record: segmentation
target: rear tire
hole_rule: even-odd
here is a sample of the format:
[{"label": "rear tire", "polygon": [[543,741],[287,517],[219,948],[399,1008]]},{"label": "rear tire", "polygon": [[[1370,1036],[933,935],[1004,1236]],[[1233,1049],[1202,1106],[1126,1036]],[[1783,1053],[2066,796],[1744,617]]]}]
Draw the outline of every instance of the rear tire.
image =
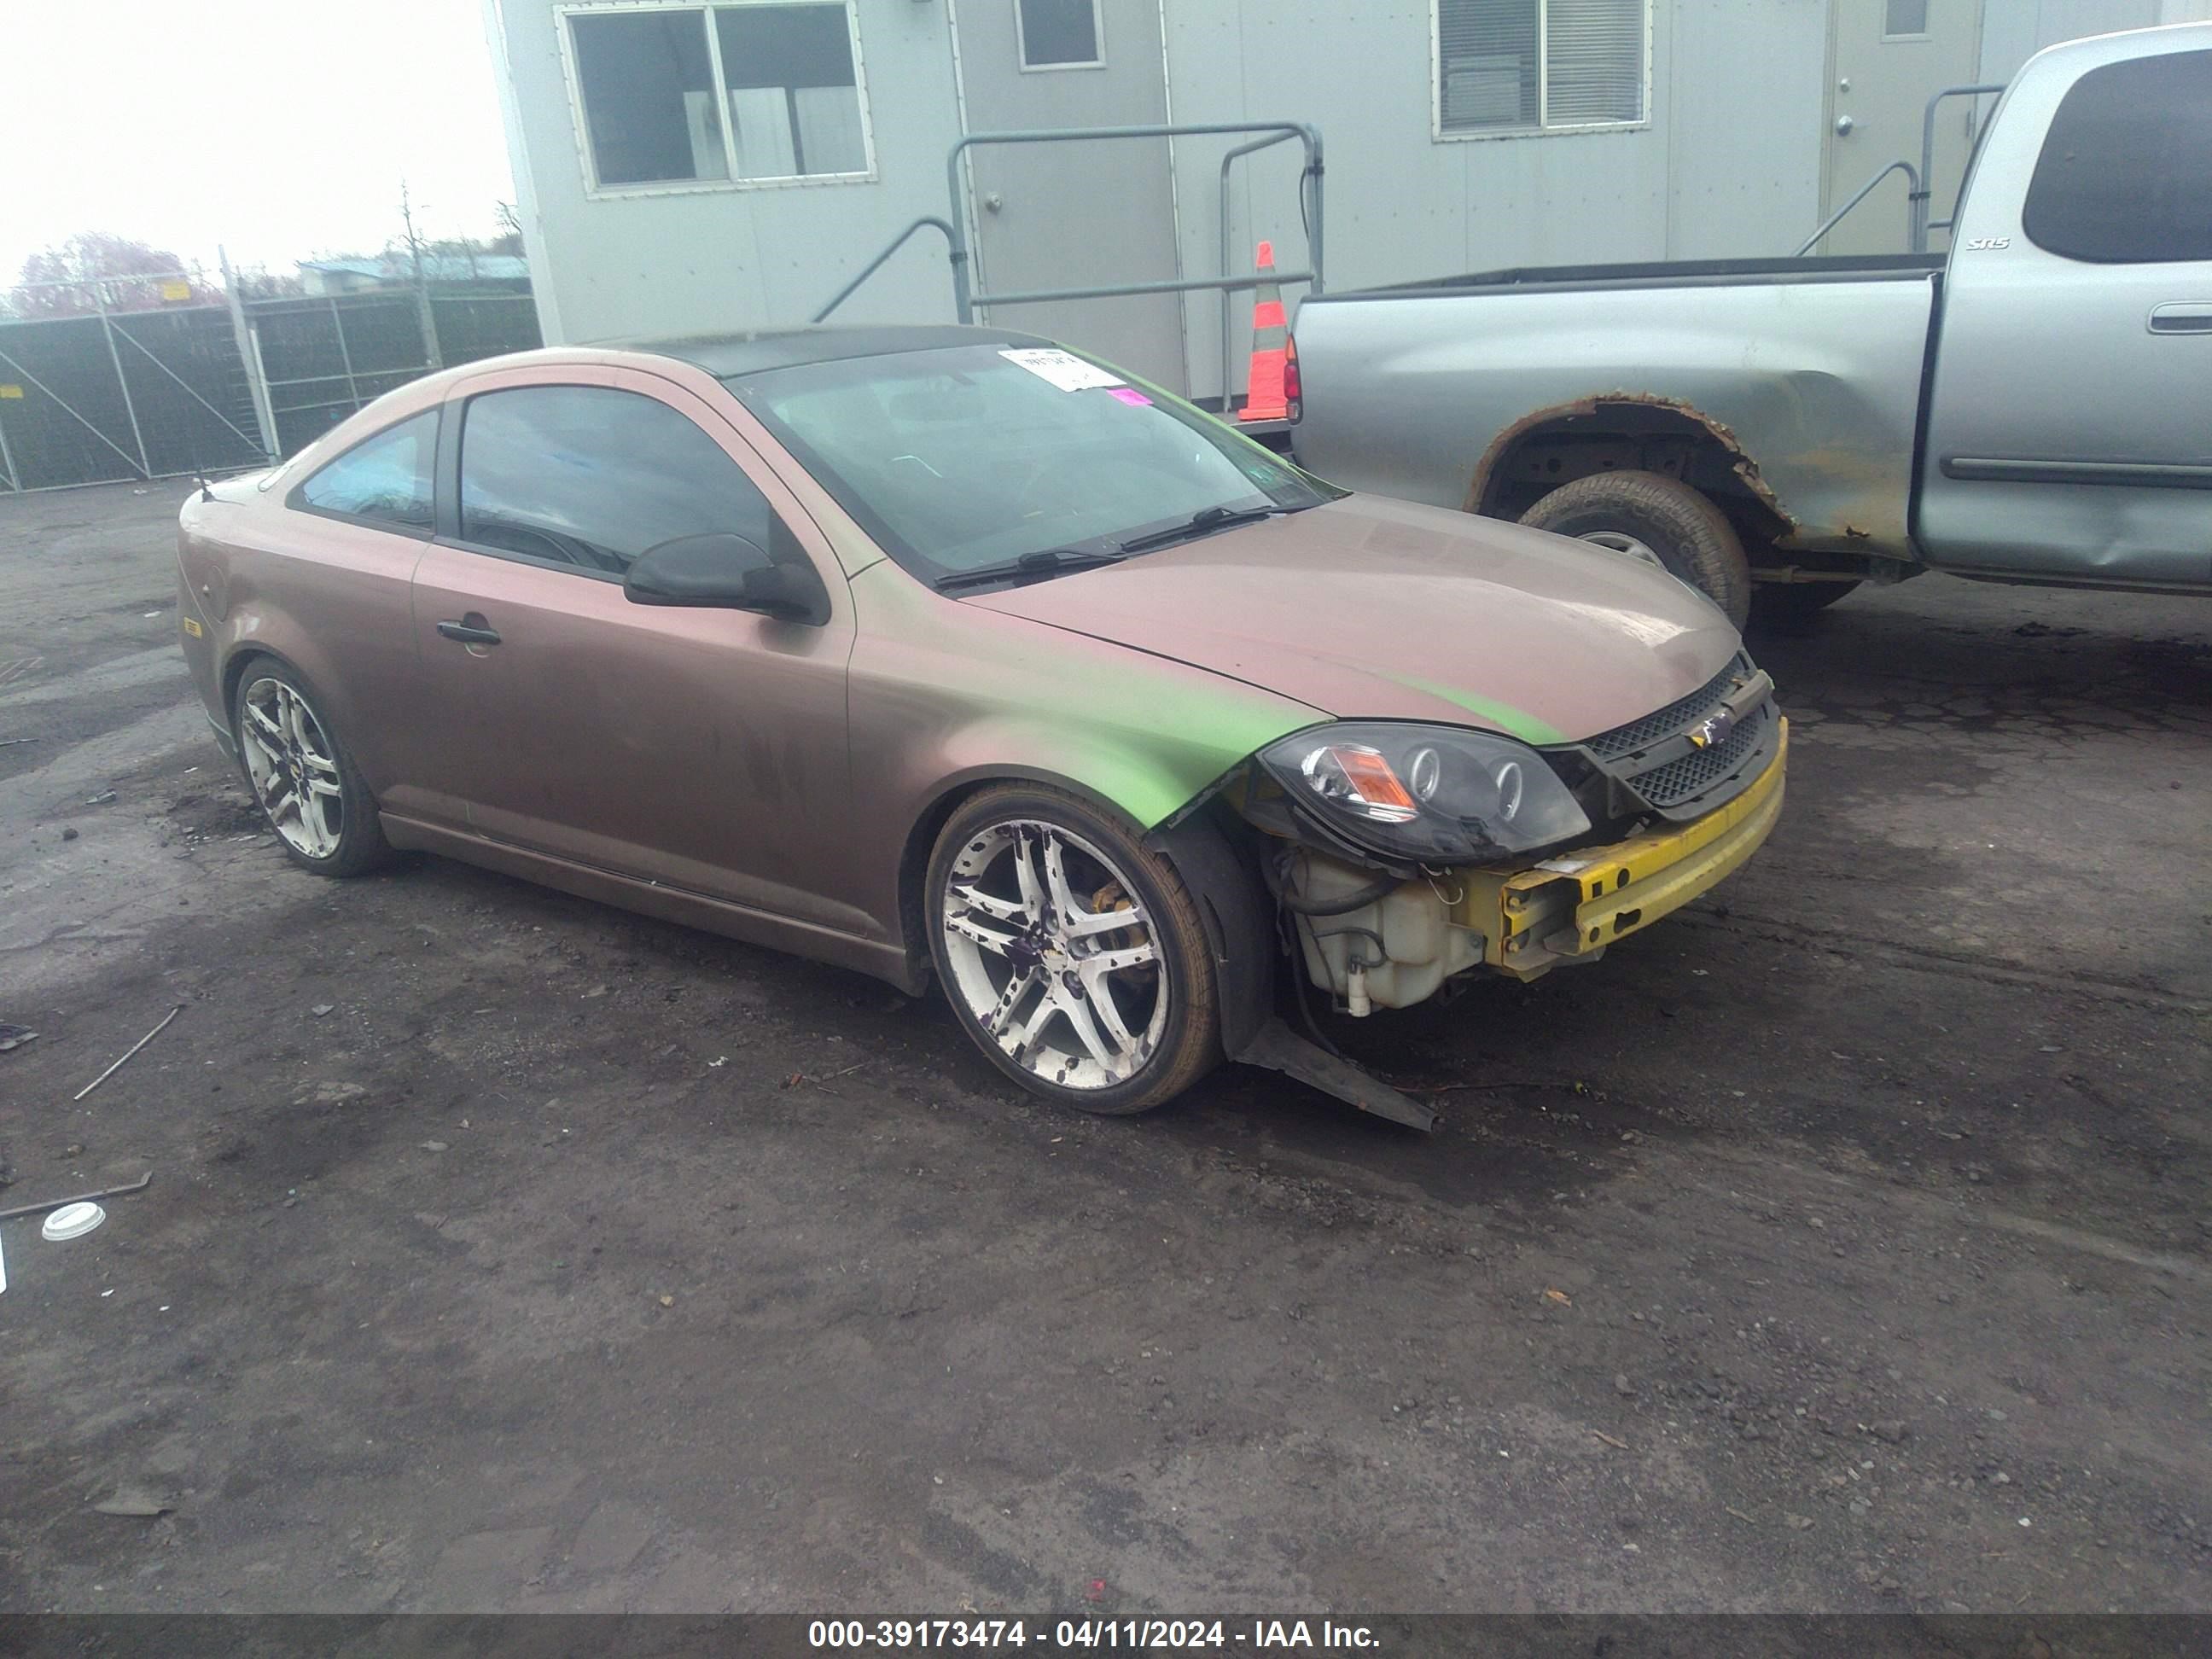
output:
[{"label": "rear tire", "polygon": [[1166,1103],[1222,1062],[1216,969],[1197,905],[1176,871],[1118,821],[1073,795],[1044,785],[989,787],[960,805],[945,825],[928,862],[923,910],[937,976],[965,1033],[1000,1072],[1039,1096],[1092,1114],[1132,1115]]},{"label": "rear tire", "polygon": [[1522,524],[1579,538],[1626,538],[1648,549],[1671,574],[1707,595],[1740,630],[1749,618],[1752,597],[1751,571],[1739,535],[1724,514],[1707,496],[1674,479],[1643,471],[1618,471],[1591,475],[1571,482],[1542,497],[1521,517]]},{"label": "rear tire", "polygon": [[271,656],[252,660],[237,682],[230,712],[241,772],[256,802],[289,859],[304,870],[330,877],[349,877],[376,868],[391,858],[374,799],[321,706],[321,699],[302,676]]},{"label": "rear tire", "polygon": [[1785,633],[1806,629],[1820,613],[1861,585],[1856,581],[1774,582],[1755,584],[1750,607],[1750,627]]}]

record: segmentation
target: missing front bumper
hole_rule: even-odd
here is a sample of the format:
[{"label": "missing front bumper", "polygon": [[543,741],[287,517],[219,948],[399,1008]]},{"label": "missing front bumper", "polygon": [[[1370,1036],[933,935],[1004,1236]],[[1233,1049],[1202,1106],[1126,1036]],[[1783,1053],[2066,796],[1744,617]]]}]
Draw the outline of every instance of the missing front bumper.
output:
[{"label": "missing front bumper", "polygon": [[[1462,869],[1406,883],[1370,904],[1323,918],[1300,916],[1297,932],[1309,976],[1349,1012],[1412,1006],[1434,994],[1446,981],[1480,967],[1526,981],[1560,966],[1595,960],[1613,943],[1650,926],[1715,887],[1753,856],[1778,822],[1784,793],[1789,727],[1781,720],[1771,760],[1756,781],[1728,804],[1688,823],[1573,852],[1528,868]],[[1310,854],[1299,885],[1302,896],[1325,901],[1372,882],[1372,872]]]},{"label": "missing front bumper", "polygon": [[1711,890],[1750,859],[1778,823],[1784,800],[1789,732],[1784,720],[1769,766],[1747,789],[1722,807],[1677,830],[1633,836],[1607,847],[1582,848],[1520,872],[1464,872],[1465,890],[1451,917],[1456,925],[1483,930],[1492,941],[1487,963],[1515,977],[1530,978],[1562,963],[1594,958],[1615,941],[1640,931]]}]

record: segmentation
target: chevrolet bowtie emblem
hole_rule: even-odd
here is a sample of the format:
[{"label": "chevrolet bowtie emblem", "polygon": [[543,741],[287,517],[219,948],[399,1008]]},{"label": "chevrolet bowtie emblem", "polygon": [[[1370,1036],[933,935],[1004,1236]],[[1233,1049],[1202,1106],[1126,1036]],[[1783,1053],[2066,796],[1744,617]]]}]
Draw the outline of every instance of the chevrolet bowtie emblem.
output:
[{"label": "chevrolet bowtie emblem", "polygon": [[1688,736],[1694,747],[1703,750],[1723,741],[1731,732],[1736,720],[1731,712],[1723,709],[1691,730]]}]

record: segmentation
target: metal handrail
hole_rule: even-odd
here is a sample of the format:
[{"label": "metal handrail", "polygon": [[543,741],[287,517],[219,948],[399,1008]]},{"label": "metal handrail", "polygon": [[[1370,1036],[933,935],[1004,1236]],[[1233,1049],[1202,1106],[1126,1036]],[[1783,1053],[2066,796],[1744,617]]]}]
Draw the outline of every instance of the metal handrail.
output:
[{"label": "metal handrail", "polygon": [[1796,250],[1793,257],[1803,257],[1892,172],[1903,171],[1908,175],[1908,246],[1914,253],[1926,253],[1931,230],[1949,228],[1955,222],[1955,203],[1953,218],[1932,222],[1929,216],[1932,193],[1936,118],[1940,104],[1949,98],[2002,93],[2008,83],[1979,83],[1942,88],[1929,97],[1923,108],[1920,162],[1917,169],[1904,159],[1891,162],[1876,173]]},{"label": "metal handrail", "polygon": [[957,265],[966,259],[965,251],[961,249],[952,225],[947,220],[933,216],[921,216],[903,230],[825,305],[808,319],[811,324],[821,324],[904,246],[916,232],[933,226],[943,233],[947,239],[949,255]]},{"label": "metal handrail", "polygon": [[[1902,159],[1892,161],[1870,178],[1842,207],[1827,219],[1795,252],[1792,257],[1804,257],[1845,216],[1872,192],[1892,172],[1902,171],[1907,175],[1910,193],[1908,197],[1909,229],[1913,222],[1909,218],[1916,205],[1925,206],[1921,194],[1923,174],[1908,161]],[[1924,251],[1924,234],[1915,250]]]},{"label": "metal handrail", "polygon": [[[947,160],[948,193],[957,222],[962,191],[960,158],[965,149],[978,145],[1243,134],[1270,134],[1302,140],[1307,159],[1301,182],[1310,180],[1310,272],[1277,276],[1273,281],[1310,281],[1313,293],[1323,292],[1322,143],[1319,129],[1308,123],[1258,122],[1015,131],[969,135],[954,143]],[[1258,287],[1261,279],[1255,276],[1107,285],[1073,289],[1036,290],[1009,295],[978,295],[971,293],[964,232],[955,238],[954,288],[959,321],[971,322],[975,307],[994,305],[1163,293],[1235,290]]]},{"label": "metal handrail", "polygon": [[[1234,162],[1242,157],[1291,140],[1294,133],[1279,132],[1231,149],[1221,159],[1218,178],[1218,240],[1219,268],[1225,275],[1230,268],[1232,253],[1230,240],[1231,217],[1230,179]],[[1231,290],[1223,289],[1220,300],[1221,387],[1219,405],[1224,416],[1230,410],[1234,374]]]},{"label": "metal handrail", "polygon": [[1924,106],[1921,152],[1920,180],[1911,202],[1911,247],[1914,252],[1927,252],[1929,231],[1935,228],[1948,228],[1955,221],[1955,199],[1953,218],[1932,223],[1929,217],[1937,107],[1943,100],[1957,96],[1976,96],[2004,91],[2005,82],[1946,87],[1934,94]]},{"label": "metal handrail", "polygon": [[[908,226],[809,320],[820,324],[889,260],[917,230],[933,226],[947,237],[957,319],[971,324],[978,307],[1200,291],[1231,292],[1258,288],[1263,281],[1309,283],[1314,295],[1323,292],[1323,147],[1318,128],[1306,123],[1265,122],[1012,131],[966,135],[952,145],[946,158],[950,218],[924,216]],[[1306,162],[1300,179],[1301,204],[1307,211],[1310,270],[1273,274],[1146,282],[988,295],[972,292],[971,256],[966,236],[961,159],[963,151],[975,145],[1243,134],[1269,134],[1264,143],[1233,149],[1223,162],[1222,189],[1225,222],[1228,161],[1243,153],[1294,137],[1303,142]]]},{"label": "metal handrail", "polygon": [[1255,289],[1266,283],[1319,283],[1317,274],[1310,270],[1265,275],[1254,274],[1217,279],[1171,279],[1079,288],[1030,290],[973,296],[971,307],[1036,303],[1043,301],[1218,290],[1231,292]]}]

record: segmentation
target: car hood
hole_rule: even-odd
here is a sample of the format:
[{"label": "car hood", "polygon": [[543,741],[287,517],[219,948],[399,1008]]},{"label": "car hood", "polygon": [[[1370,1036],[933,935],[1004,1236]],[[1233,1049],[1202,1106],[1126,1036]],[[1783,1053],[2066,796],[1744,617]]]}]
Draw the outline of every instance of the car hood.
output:
[{"label": "car hood", "polygon": [[1356,496],[1132,558],[1127,562],[972,598],[968,603],[1186,663],[1291,697],[1337,717],[1418,720],[1489,727],[1535,744],[1578,740],[1636,720],[1711,680],[1740,647],[1736,631],[1704,597],[1644,562],[1543,532],[1389,498]]}]

